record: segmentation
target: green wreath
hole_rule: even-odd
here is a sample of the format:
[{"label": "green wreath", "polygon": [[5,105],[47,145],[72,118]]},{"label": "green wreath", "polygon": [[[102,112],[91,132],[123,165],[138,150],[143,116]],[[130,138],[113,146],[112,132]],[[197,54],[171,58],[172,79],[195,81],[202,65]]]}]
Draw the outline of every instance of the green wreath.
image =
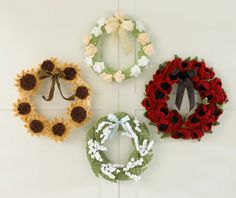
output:
[{"label": "green wreath", "polygon": [[[148,56],[152,55],[154,51],[153,46],[150,40],[149,34],[145,32],[145,28],[141,22],[136,21],[118,13],[113,16],[108,18],[102,18],[96,22],[96,25],[91,29],[91,34],[84,36],[85,50],[85,54],[86,56],[85,61],[88,66],[92,67],[95,72],[99,74],[104,80],[109,81],[114,81],[120,83],[125,79],[128,79],[132,77],[136,77],[148,66],[149,60]],[[137,59],[135,62],[135,64],[123,70],[116,70],[111,67],[107,67],[103,60],[101,52],[99,49],[102,43],[102,38],[107,34],[111,34],[114,36],[118,35],[120,37],[122,46],[128,53],[130,50],[130,43],[127,32],[134,36],[139,44],[140,48],[137,55]]]},{"label": "green wreath", "polygon": [[[87,156],[93,171],[96,176],[101,176],[105,179],[113,182],[117,182],[119,180],[133,180],[138,181],[141,177],[140,178],[141,173],[145,170],[147,165],[153,157],[152,148],[154,142],[150,140],[150,135],[148,130],[145,124],[143,122],[142,124],[135,118],[130,117],[127,113],[123,113],[108,114],[110,115],[101,118],[96,122],[92,128],[88,131],[86,139],[86,148]],[[119,131],[125,131],[121,134],[131,138],[134,147],[134,151],[130,155],[128,161],[126,165],[122,164],[115,164],[110,161],[106,156],[105,152],[108,149],[103,145],[109,138],[112,134]]]}]

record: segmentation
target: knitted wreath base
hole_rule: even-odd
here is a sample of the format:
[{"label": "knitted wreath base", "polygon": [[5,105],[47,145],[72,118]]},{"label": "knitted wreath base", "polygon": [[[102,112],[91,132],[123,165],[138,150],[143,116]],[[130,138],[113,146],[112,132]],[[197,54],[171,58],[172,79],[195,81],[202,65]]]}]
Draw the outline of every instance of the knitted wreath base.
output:
[{"label": "knitted wreath base", "polygon": [[[93,171],[96,176],[100,175],[104,178],[110,181],[115,182],[119,180],[129,180],[131,179],[137,181],[140,179],[140,174],[145,170],[147,165],[152,158],[153,155],[152,152],[153,141],[150,141],[149,131],[148,130],[144,123],[142,124],[135,118],[130,117],[127,113],[117,113],[113,114],[109,114],[108,116],[100,118],[88,132],[86,140],[87,145],[86,148],[87,152],[87,156]],[[107,158],[105,153],[107,149],[104,144],[112,134],[122,130],[125,132],[121,134],[132,139],[134,150],[130,155],[127,164],[114,164]]]},{"label": "knitted wreath base", "polygon": [[[89,86],[84,82],[80,76],[80,72],[77,65],[70,63],[69,65],[68,63],[62,64],[58,63],[56,58],[52,58],[42,62],[39,66],[30,70],[24,71],[21,74],[17,75],[16,84],[19,93],[19,97],[16,103],[14,103],[14,110],[15,114],[21,118],[25,122],[25,126],[32,135],[40,136],[41,135],[47,136],[51,138],[56,141],[63,141],[73,127],[78,127],[86,123],[90,119],[91,113],[90,109],[91,103],[91,90]],[[57,86],[63,99],[71,101],[71,103],[67,110],[67,118],[55,118],[50,121],[43,116],[38,114],[36,110],[33,102],[31,97],[36,94],[40,85],[41,81],[46,78],[51,78],[52,81],[50,91],[48,97],[43,96],[44,101],[50,101],[53,99],[55,87]],[[64,96],[61,89],[60,80],[71,84],[73,88],[72,89],[72,95],[68,97]]]},{"label": "knitted wreath base", "polygon": [[[217,121],[219,117],[223,112],[223,106],[228,100],[225,92],[222,87],[222,83],[220,79],[216,77],[212,68],[207,67],[204,61],[199,61],[197,59],[189,59],[183,60],[175,56],[174,60],[165,62],[156,72],[153,76],[153,78],[146,87],[146,96],[142,103],[146,110],[145,116],[150,119],[152,124],[156,126],[163,135],[162,137],[172,136],[172,138],[193,139],[199,139],[206,133],[211,133],[212,126],[220,124]],[[169,110],[167,102],[173,86],[176,82],[178,85],[176,99],[175,103],[178,110],[180,110],[181,105],[185,89],[187,90],[191,111],[195,105],[194,89],[198,91],[202,101],[197,106],[196,110],[188,116],[184,117],[176,110]]]}]

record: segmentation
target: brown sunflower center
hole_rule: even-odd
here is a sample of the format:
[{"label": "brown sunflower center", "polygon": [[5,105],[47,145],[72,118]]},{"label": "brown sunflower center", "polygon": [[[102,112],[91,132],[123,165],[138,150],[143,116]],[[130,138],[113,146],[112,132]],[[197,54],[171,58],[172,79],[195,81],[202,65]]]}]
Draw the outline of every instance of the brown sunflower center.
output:
[{"label": "brown sunflower center", "polygon": [[73,121],[80,123],[87,117],[87,113],[85,109],[83,107],[79,106],[74,108],[73,108],[71,112],[71,116]]},{"label": "brown sunflower center", "polygon": [[65,79],[68,80],[73,80],[76,76],[76,70],[74,68],[70,67],[66,67],[63,71],[65,75]]},{"label": "brown sunflower center", "polygon": [[20,84],[21,88],[22,88],[27,91],[29,91],[33,89],[34,87],[35,89],[36,83],[36,77],[34,75],[30,74],[27,74],[23,76],[20,80]]},{"label": "brown sunflower center", "polygon": [[83,86],[78,86],[80,87],[77,87],[75,95],[77,95],[75,96],[81,99],[85,99],[89,94],[87,87]]},{"label": "brown sunflower center", "polygon": [[50,72],[53,71],[54,67],[55,67],[53,62],[50,60],[46,60],[42,63],[41,67],[42,69]]},{"label": "brown sunflower center", "polygon": [[54,135],[62,136],[65,132],[66,128],[64,124],[62,123],[57,123],[52,127],[52,131]]},{"label": "brown sunflower center", "polygon": [[18,110],[19,114],[24,115],[26,115],[30,113],[31,109],[31,105],[29,103],[23,102],[25,103],[20,103],[18,106]]},{"label": "brown sunflower center", "polygon": [[44,124],[39,120],[32,120],[30,123],[30,128],[34,133],[38,133],[42,132],[42,131],[44,128]]}]

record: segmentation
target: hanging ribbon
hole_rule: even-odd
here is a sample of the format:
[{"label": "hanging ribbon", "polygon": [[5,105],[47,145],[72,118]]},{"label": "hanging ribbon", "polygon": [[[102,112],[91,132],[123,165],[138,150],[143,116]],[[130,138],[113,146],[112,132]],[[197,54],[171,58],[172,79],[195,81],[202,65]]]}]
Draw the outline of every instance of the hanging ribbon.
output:
[{"label": "hanging ribbon", "polygon": [[55,85],[57,85],[59,91],[61,96],[64,100],[70,100],[68,101],[74,100],[74,97],[76,96],[73,95],[69,97],[65,97],[62,92],[60,83],[59,78],[63,78],[64,77],[64,73],[60,70],[59,69],[55,71],[55,74],[42,70],[40,72],[40,77],[39,77],[41,80],[51,77],[52,82],[51,85],[51,86],[48,97],[42,96],[42,98],[46,101],[51,101],[53,99],[55,90]]},{"label": "hanging ribbon", "polygon": [[116,38],[118,35],[121,40],[121,43],[122,47],[125,51],[126,53],[130,53],[131,51],[131,43],[129,38],[128,37],[127,31],[131,31],[129,30],[133,29],[133,23],[132,25],[130,21],[125,21],[123,16],[119,15],[116,16],[109,19],[108,20],[106,26],[105,24],[105,28],[108,34],[113,34],[113,38]]},{"label": "hanging ribbon", "polygon": [[113,131],[117,131],[120,125],[121,125],[124,130],[127,131],[128,129],[126,124],[130,119],[128,115],[127,115],[119,120],[117,116],[113,114],[109,114],[108,116],[108,120],[114,123],[113,126]]},{"label": "hanging ribbon", "polygon": [[194,69],[190,69],[185,72],[179,72],[181,71],[177,69],[172,73],[174,76],[178,76],[180,79],[180,81],[178,85],[176,98],[175,103],[175,104],[179,111],[182,103],[182,102],[184,94],[185,89],[187,89],[188,96],[189,100],[190,110],[191,111],[195,105],[195,99],[194,90],[194,86],[192,81],[191,78],[196,76],[196,70]]},{"label": "hanging ribbon", "polygon": [[114,123],[113,126],[113,128],[112,133],[117,131],[120,125],[121,125],[125,132],[126,133],[122,133],[122,135],[125,135],[133,139],[134,141],[134,145],[135,143],[136,150],[139,150],[140,146],[139,145],[138,137],[137,136],[134,132],[132,128],[128,122],[129,120],[130,122],[130,117],[127,115],[119,120],[114,114],[109,114],[108,116],[108,120]]}]

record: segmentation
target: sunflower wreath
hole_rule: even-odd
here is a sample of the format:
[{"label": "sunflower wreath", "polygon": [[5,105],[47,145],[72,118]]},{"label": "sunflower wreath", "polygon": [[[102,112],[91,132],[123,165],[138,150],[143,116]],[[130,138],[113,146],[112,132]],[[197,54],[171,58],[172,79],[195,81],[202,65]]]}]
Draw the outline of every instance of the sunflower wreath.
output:
[{"label": "sunflower wreath", "polygon": [[[132,180],[137,181],[141,178],[140,175],[146,168],[147,164],[149,163],[153,156],[152,151],[153,141],[150,141],[150,137],[149,132],[147,128],[144,123],[142,124],[135,118],[130,117],[127,113],[123,113],[110,114],[107,116],[100,118],[90,130],[88,131],[86,139],[87,147],[86,145],[87,156],[93,171],[96,176],[101,176],[106,179],[113,182],[117,182],[119,180]],[[121,134],[131,138],[134,147],[134,151],[130,154],[129,159],[126,165],[122,164],[114,164],[106,157],[105,152],[107,149],[104,144],[112,134],[122,130],[125,132]]]},{"label": "sunflower wreath", "polygon": [[[142,23],[129,18],[119,13],[118,13],[113,16],[108,18],[102,18],[97,21],[95,26],[92,29],[90,34],[84,37],[85,49],[85,54],[86,56],[85,61],[87,65],[92,67],[95,72],[99,74],[105,80],[110,82],[113,81],[120,83],[125,79],[128,79],[132,77],[136,77],[148,66],[149,60],[148,56],[152,55],[154,51],[153,46],[150,40],[149,34],[145,32],[145,28]],[[137,59],[134,65],[124,70],[116,70],[111,67],[107,67],[102,59],[102,55],[99,49],[102,43],[102,39],[106,34],[110,34],[117,35],[121,38],[121,43],[124,49],[128,52],[130,51],[130,44],[127,33],[129,33],[136,38],[137,41],[140,45],[140,49],[138,52]]]},{"label": "sunflower wreath", "polygon": [[[72,63],[68,63],[60,64],[55,57],[44,61],[35,68],[25,71],[18,75],[17,74],[16,85],[19,93],[19,97],[16,103],[13,104],[14,108],[15,115],[20,117],[25,123],[25,126],[32,135],[40,136],[42,135],[47,136],[51,138],[56,141],[63,141],[73,127],[79,127],[85,123],[90,119],[91,115],[90,107],[91,99],[91,88],[82,80],[78,66]],[[32,100],[32,96],[36,94],[40,86],[41,81],[47,78],[51,78],[51,88],[48,97],[43,96],[44,101],[52,101],[54,94],[55,87],[56,85],[63,99],[71,101],[71,103],[67,110],[67,118],[55,118],[51,120],[46,119],[44,116],[37,114],[34,103]],[[73,95],[66,97],[63,95],[60,83],[60,79],[72,85],[72,89]]]},{"label": "sunflower wreath", "polygon": [[[212,68],[208,67],[204,61],[205,60],[200,61],[196,58],[183,60],[176,56],[174,60],[165,62],[160,67],[153,76],[153,78],[146,87],[146,97],[142,102],[142,104],[146,110],[145,116],[150,119],[152,124],[156,126],[163,135],[161,136],[164,137],[171,136],[172,138],[193,139],[199,139],[206,133],[211,133],[212,126],[219,124],[218,119],[223,112],[223,105],[228,101],[227,96],[222,86],[221,79],[217,78]],[[176,110],[170,110],[167,103],[173,86],[176,82],[178,84],[175,104],[178,110],[180,110],[181,105],[185,89],[187,90],[189,100],[190,112],[192,111],[189,116],[183,116]],[[198,91],[201,101],[197,106],[194,112],[192,110],[195,106],[195,102],[194,89]]]}]

